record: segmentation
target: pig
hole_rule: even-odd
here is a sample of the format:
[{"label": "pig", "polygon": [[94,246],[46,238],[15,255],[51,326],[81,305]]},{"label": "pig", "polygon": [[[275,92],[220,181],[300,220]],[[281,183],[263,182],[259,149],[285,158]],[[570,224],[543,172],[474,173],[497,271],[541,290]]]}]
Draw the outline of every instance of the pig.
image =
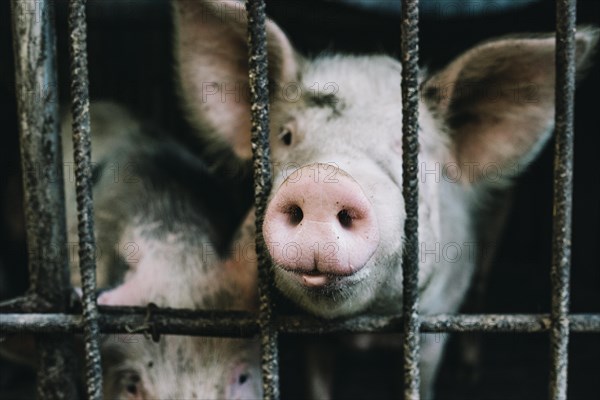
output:
[{"label": "pig", "polygon": [[[98,287],[106,289],[98,297],[98,305],[146,306],[149,302],[161,307],[193,309],[256,310],[256,267],[243,259],[227,258],[222,243],[231,240],[230,217],[213,210],[210,199],[221,201],[219,184],[210,177],[201,160],[168,135],[140,122],[122,107],[113,103],[100,102],[91,104],[93,188],[97,249],[97,273]],[[262,396],[258,340],[163,335],[157,344],[138,335],[103,335],[101,345],[104,378],[103,385],[103,398],[129,400],[180,398],[191,399],[256,399]],[[74,177],[72,173],[72,145],[70,134],[63,135],[66,165],[66,193],[70,243],[77,243]],[[72,281],[75,286],[79,284],[76,256],[72,263]],[[65,117],[62,132],[70,132],[70,117]],[[251,242],[246,248],[246,254],[255,248]]]},{"label": "pig", "polygon": [[[273,182],[263,225],[263,239],[271,257],[276,287],[282,294],[307,312],[328,319],[363,314],[397,314],[402,308],[402,263],[405,213],[402,191],[401,101],[401,62],[385,55],[364,55],[322,54],[310,59],[298,54],[281,28],[271,20],[266,21],[270,93],[270,136]],[[419,113],[419,306],[421,315],[457,312],[464,298],[476,266],[478,215],[493,192],[504,190],[532,162],[551,136],[554,118],[555,44],[554,34],[524,34],[491,39],[472,48],[438,71],[421,70]],[[233,1],[197,1],[174,0],[175,49],[180,93],[187,116],[201,138],[212,144],[210,148],[225,148],[235,152],[237,165],[251,158],[248,76],[247,19],[243,4]],[[432,385],[447,335],[440,340],[422,341],[421,392],[424,399],[433,396]],[[599,36],[598,28],[584,27],[576,33],[576,64],[579,71],[588,63]]]}]

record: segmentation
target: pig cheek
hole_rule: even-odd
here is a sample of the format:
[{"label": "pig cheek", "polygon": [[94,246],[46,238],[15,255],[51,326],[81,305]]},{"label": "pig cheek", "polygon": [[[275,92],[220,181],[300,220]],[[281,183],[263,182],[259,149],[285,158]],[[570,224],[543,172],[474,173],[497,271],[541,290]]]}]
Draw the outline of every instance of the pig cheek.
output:
[{"label": "pig cheek", "polygon": [[402,151],[402,140],[400,139],[394,139],[391,144],[391,149],[396,155],[401,156],[403,152]]},{"label": "pig cheek", "polygon": [[404,200],[402,194],[402,188],[398,186],[390,181],[378,181],[375,179],[369,179],[379,183],[374,183],[369,187],[365,188],[365,192],[372,203],[379,229],[378,233],[380,238],[378,248],[368,264],[378,264],[382,260],[402,253],[404,238],[404,224],[406,217],[404,209]]}]

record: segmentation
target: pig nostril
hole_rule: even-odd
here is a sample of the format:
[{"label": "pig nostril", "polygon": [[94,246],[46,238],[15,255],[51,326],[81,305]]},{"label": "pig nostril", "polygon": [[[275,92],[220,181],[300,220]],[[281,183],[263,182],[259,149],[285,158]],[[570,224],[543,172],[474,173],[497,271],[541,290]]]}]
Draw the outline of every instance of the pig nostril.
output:
[{"label": "pig nostril", "polygon": [[351,227],[353,218],[352,217],[348,211],[349,210],[341,210],[337,215],[337,217],[341,225],[345,228],[349,228]]},{"label": "pig nostril", "polygon": [[304,216],[303,213],[302,209],[298,206],[297,205],[293,205],[288,209],[286,213],[289,215],[289,221],[292,225],[296,226],[297,225],[302,221]]},{"label": "pig nostril", "polygon": [[137,395],[137,385],[133,384],[128,384],[126,388],[127,392],[133,395]]}]

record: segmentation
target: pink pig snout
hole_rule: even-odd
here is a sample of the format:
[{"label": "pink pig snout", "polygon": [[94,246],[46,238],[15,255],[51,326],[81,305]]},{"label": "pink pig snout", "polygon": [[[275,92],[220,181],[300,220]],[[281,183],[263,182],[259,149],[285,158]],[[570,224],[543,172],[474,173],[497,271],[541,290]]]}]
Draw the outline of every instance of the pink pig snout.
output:
[{"label": "pink pig snout", "polygon": [[348,174],[335,166],[327,164],[312,164],[298,169],[287,178],[275,194],[266,211],[263,229],[264,239],[274,262],[282,269],[295,273],[303,285],[311,287],[322,286],[330,282],[332,278],[351,275],[362,269],[378,247],[379,239],[379,230],[377,220],[372,205],[357,182]]}]

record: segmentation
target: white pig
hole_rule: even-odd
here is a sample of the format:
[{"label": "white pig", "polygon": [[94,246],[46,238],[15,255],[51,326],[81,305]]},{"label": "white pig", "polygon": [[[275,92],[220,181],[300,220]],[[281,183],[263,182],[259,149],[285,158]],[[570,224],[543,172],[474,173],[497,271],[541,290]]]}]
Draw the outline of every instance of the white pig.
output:
[{"label": "white pig", "polygon": [[[256,310],[256,266],[239,259],[223,257],[219,248],[221,240],[228,240],[227,217],[218,214],[206,199],[217,195],[221,188],[207,173],[202,162],[182,146],[167,136],[141,124],[121,107],[111,103],[92,103],[91,110],[95,221],[98,252],[97,263],[98,287],[111,289],[102,293],[97,300],[100,305],[119,305],[144,306],[151,302],[161,307],[196,309]],[[157,344],[140,335],[103,335],[101,347],[104,377],[103,396],[108,399],[134,400],[159,399],[256,399],[262,396],[258,342],[254,339],[236,339],[163,335]],[[66,183],[70,243],[77,243],[74,178],[67,167]],[[71,135],[64,135],[65,160],[72,159]],[[73,285],[78,285],[77,259],[72,274]],[[70,132],[70,120],[65,118],[63,132]],[[251,242],[245,249],[247,255],[254,248]]]},{"label": "white pig", "polygon": [[[402,270],[404,207],[402,194],[401,101],[401,62],[385,55],[355,56],[326,53],[310,60],[298,54],[284,33],[272,20],[266,21],[271,102],[270,127],[274,180],[263,227],[264,238],[274,264],[275,283],[282,293],[310,313],[329,319],[363,313],[399,313],[402,306]],[[419,112],[419,271],[420,312],[425,315],[457,312],[474,272],[476,247],[475,216],[491,189],[502,189],[537,156],[551,134],[554,120],[555,40],[552,34],[503,37],[474,46],[437,73],[422,72]],[[242,161],[251,157],[248,76],[247,20],[243,4],[232,1],[175,1],[176,53],[181,94],[190,120],[200,135],[213,143],[213,147],[230,147]],[[428,398],[445,341],[423,341],[421,370],[422,394]],[[598,39],[598,30],[587,28],[577,31],[577,68],[584,67]]]}]

